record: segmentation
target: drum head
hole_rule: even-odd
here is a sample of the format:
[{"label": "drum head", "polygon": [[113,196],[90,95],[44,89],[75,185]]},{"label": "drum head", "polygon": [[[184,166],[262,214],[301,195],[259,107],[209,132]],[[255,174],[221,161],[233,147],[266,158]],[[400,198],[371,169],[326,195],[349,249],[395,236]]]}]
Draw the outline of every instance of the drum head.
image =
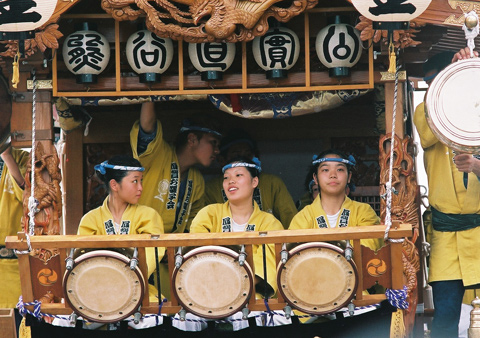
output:
[{"label": "drum head", "polygon": [[205,246],[192,250],[186,254],[182,265],[174,270],[173,277],[173,290],[180,304],[188,311],[201,317],[213,319],[225,318],[241,310],[249,300],[253,289],[253,273],[247,262],[240,266],[238,260],[238,254],[232,250],[227,248],[214,246]]},{"label": "drum head", "polygon": [[65,299],[76,313],[89,320],[95,322],[109,323],[125,319],[137,311],[143,299],[145,284],[143,276],[139,268],[131,270],[129,264],[129,259],[120,253],[107,250],[98,250],[83,254],[74,260],[75,264],[72,270],[67,270],[63,280]]},{"label": "drum head", "polygon": [[358,282],[357,268],[352,260],[348,261],[344,256],[343,250],[331,244],[317,242],[319,243],[307,243],[297,246],[289,252],[289,258],[286,263],[280,263],[277,272],[277,279],[280,292],[285,300],[293,307],[308,314],[321,315],[331,313],[347,305],[354,296]]},{"label": "drum head", "polygon": [[426,114],[428,123],[432,131],[438,139],[452,149],[463,152],[472,153],[478,153],[480,150],[480,95],[476,92],[480,85],[480,59],[474,57],[473,59],[461,60],[450,65],[437,75],[427,91],[425,103]]}]

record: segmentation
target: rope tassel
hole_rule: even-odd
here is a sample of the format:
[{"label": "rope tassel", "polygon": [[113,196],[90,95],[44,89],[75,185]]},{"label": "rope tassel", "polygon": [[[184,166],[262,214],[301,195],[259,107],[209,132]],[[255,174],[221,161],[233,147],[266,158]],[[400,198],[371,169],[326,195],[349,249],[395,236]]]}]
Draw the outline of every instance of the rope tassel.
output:
[{"label": "rope tassel", "polygon": [[13,88],[17,88],[18,83],[20,82],[19,67],[20,52],[18,50],[17,53],[14,58],[14,60],[12,63],[13,70],[12,77],[12,86]]},{"label": "rope tassel", "polygon": [[389,67],[388,72],[391,73],[395,73],[396,71],[396,57],[395,48],[393,44],[393,41],[390,41],[389,48]]}]

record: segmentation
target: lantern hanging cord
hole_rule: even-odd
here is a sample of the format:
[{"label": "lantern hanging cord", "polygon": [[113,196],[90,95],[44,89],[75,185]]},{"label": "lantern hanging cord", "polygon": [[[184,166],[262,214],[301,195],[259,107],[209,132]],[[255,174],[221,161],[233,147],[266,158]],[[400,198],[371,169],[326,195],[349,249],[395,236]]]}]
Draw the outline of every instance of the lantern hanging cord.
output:
[{"label": "lantern hanging cord", "polygon": [[19,51],[17,49],[17,53],[14,57],[14,59],[12,63],[13,70],[12,71],[12,86],[13,88],[17,88],[18,83],[20,82],[19,69],[19,60],[21,55]]},{"label": "lantern hanging cord", "polygon": [[35,127],[36,119],[36,94],[37,84],[35,70],[34,68],[32,71],[32,80],[33,84],[32,97],[32,136],[31,159],[31,173],[30,171],[31,187],[30,196],[28,201],[28,205],[29,213],[28,211],[29,219],[29,235],[34,235],[35,223],[35,215],[39,210],[37,209],[39,202],[34,196],[35,190],[35,170],[36,136],[36,125]]},{"label": "lantern hanging cord", "polygon": [[[472,11],[467,14],[465,14],[465,22],[462,27],[465,33],[465,37],[467,40],[467,45],[470,49],[471,53],[470,52],[471,57],[474,57],[473,50],[474,52],[475,44],[474,39],[476,38],[479,33],[479,20],[478,16],[475,11]],[[476,23],[475,27],[471,27],[471,28],[467,27],[466,21],[469,16],[474,18]]]},{"label": "lantern hanging cord", "polygon": [[397,107],[398,85],[398,77],[400,65],[397,57],[396,59],[395,80],[395,84],[393,106],[392,122],[391,141],[390,153],[389,170],[389,175],[388,182],[386,182],[386,209],[385,224],[386,226],[384,238],[385,241],[389,240],[391,242],[402,242],[404,239],[388,239],[390,229],[392,225],[391,213],[392,205],[392,193],[395,189],[392,187],[393,177],[393,165],[395,141],[395,126]]}]

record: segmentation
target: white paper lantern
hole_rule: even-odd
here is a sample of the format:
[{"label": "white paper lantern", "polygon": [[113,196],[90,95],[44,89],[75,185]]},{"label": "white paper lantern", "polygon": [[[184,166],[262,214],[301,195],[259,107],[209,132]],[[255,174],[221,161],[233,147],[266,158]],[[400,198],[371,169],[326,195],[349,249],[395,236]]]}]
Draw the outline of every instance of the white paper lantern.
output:
[{"label": "white paper lantern", "polygon": [[174,52],[173,49],[173,43],[171,39],[158,37],[157,35],[145,29],[138,31],[131,35],[127,41],[126,48],[126,54],[129,65],[139,76],[141,83],[160,82],[160,74],[164,73],[171,64]]},{"label": "white paper lantern", "polygon": [[97,79],[97,75],[101,73],[105,69],[108,64],[110,56],[110,47],[107,39],[101,34],[91,29],[92,25],[83,22],[81,29],[69,35],[65,40],[63,47],[63,57],[65,64],[69,71],[76,75],[77,83],[96,83]]},{"label": "white paper lantern", "polygon": [[427,8],[431,2],[431,0],[406,0],[402,1],[396,0],[352,0],[351,2],[361,15],[375,22],[406,22],[414,19],[422,14]]},{"label": "white paper lantern", "polygon": [[226,43],[209,42],[205,43],[190,43],[188,49],[190,59],[194,67],[201,72],[201,79],[204,81],[219,80],[223,80],[223,73],[232,65],[235,55],[236,48],[234,43]]},{"label": "white paper lantern", "polygon": [[336,16],[333,23],[323,28],[317,35],[315,44],[317,55],[323,65],[329,68],[329,75],[332,77],[341,77],[350,75],[350,69],[360,60],[362,49],[360,34],[358,30],[347,24],[341,23],[342,19],[340,16]]},{"label": "white paper lantern", "polygon": [[57,4],[57,0],[0,0],[0,32],[25,32],[32,31],[46,23],[53,14]]},{"label": "white paper lantern", "polygon": [[287,77],[287,71],[293,67],[298,60],[300,49],[300,43],[297,35],[291,30],[285,27],[275,27],[268,30],[266,34],[255,38],[252,45],[253,53],[256,63],[267,72],[267,79],[277,79]]}]

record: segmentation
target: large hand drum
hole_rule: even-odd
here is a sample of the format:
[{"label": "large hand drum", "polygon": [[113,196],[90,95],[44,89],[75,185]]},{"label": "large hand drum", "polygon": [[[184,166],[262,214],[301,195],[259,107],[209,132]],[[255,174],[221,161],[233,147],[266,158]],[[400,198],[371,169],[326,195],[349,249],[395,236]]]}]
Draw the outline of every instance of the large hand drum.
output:
[{"label": "large hand drum", "polygon": [[175,269],[172,278],[174,294],[184,309],[198,316],[211,319],[225,318],[241,310],[248,301],[253,291],[253,273],[246,260],[243,265],[239,265],[239,254],[230,249],[216,246],[204,246],[192,250],[187,253],[181,266]]},{"label": "large hand drum", "polygon": [[427,120],[432,131],[440,141],[455,150],[468,153],[478,153],[480,150],[480,96],[479,92],[480,84],[480,58],[471,58],[473,59],[463,60],[451,64],[436,76],[429,88],[426,96],[425,105]]},{"label": "large hand drum", "polygon": [[277,270],[277,280],[280,292],[284,299],[293,307],[308,314],[319,315],[331,313],[347,305],[355,295],[358,279],[356,267],[353,261],[345,259],[343,250],[329,243],[314,242],[299,245],[290,251],[288,260],[284,263],[280,263]]},{"label": "large hand drum", "polygon": [[73,268],[65,273],[63,284],[65,297],[68,303],[76,313],[93,322],[110,323],[125,319],[137,311],[143,299],[145,287],[145,281],[140,270],[137,265],[133,271],[130,267],[130,259],[121,253],[108,250],[98,250],[85,253],[75,258]]}]

